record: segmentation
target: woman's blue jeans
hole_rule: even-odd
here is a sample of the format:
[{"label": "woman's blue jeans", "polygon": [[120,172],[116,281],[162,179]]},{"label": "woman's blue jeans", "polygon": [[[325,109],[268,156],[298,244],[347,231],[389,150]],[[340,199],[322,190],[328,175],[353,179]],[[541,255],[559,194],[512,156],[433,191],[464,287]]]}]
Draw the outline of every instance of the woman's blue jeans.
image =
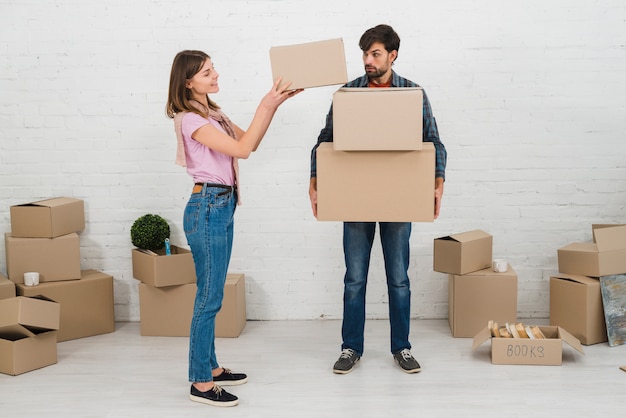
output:
[{"label": "woman's blue jeans", "polygon": [[190,332],[189,361],[189,382],[212,382],[212,370],[219,367],[215,352],[215,318],[222,304],[225,282],[232,249],[233,237],[233,221],[237,198],[236,193],[221,188],[204,186],[202,192],[191,195],[185,209],[183,223],[186,236],[194,259],[197,281],[197,289]]},{"label": "woman's blue jeans", "polygon": [[[376,228],[376,222],[345,222],[343,241],[346,270],[344,281],[343,319],[342,330],[342,349],[350,348],[360,356],[364,350],[364,338],[366,291],[371,251]],[[411,348],[409,340],[410,316],[410,283],[408,275],[409,259],[409,241],[411,230],[411,222],[380,222],[380,236],[386,272],[389,303],[389,316],[391,332],[391,352],[396,353],[402,350]]]}]

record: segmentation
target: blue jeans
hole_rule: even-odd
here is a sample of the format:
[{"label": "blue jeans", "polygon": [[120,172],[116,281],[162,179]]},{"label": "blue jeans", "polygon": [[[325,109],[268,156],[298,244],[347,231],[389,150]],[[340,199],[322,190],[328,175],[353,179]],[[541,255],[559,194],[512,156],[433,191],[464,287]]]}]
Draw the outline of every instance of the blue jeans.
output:
[{"label": "blue jeans", "polygon": [[[371,251],[376,228],[376,222],[345,222],[343,241],[346,270],[344,281],[344,288],[342,336],[342,350],[348,348],[354,350],[359,356],[363,354],[365,317],[366,291]],[[408,275],[409,259],[409,241],[411,230],[411,222],[380,222],[380,236],[385,265],[389,302],[389,313],[391,333],[391,352],[396,353],[402,350],[411,348],[409,341],[410,313],[410,283]]]},{"label": "blue jeans", "polygon": [[225,282],[232,249],[233,237],[233,221],[236,204],[236,193],[219,188],[204,186],[202,192],[191,195],[185,209],[183,223],[186,236],[194,259],[197,281],[197,290],[190,332],[189,351],[189,382],[212,382],[212,370],[219,367],[215,352],[215,318],[222,304]]}]

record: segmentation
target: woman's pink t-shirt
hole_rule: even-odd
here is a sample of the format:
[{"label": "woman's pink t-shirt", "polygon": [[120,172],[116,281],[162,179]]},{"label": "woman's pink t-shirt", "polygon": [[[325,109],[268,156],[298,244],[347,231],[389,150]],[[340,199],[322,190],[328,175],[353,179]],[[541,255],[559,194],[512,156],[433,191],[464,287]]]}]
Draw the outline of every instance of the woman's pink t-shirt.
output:
[{"label": "woman's pink t-shirt", "polygon": [[195,113],[190,112],[185,114],[182,120],[182,132],[185,149],[186,167],[187,172],[193,179],[195,183],[215,183],[229,185],[235,185],[235,178],[232,157],[211,149],[192,138],[191,135],[198,129],[206,124],[210,124],[220,131],[226,133],[217,121],[209,118],[205,118]]}]

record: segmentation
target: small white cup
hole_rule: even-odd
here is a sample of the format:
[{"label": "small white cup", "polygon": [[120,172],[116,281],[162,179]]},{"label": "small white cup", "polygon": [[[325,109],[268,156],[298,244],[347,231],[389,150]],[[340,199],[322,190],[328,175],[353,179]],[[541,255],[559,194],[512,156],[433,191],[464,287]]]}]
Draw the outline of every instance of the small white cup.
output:
[{"label": "small white cup", "polygon": [[28,272],[24,273],[24,284],[27,286],[35,286],[39,285],[39,273],[37,272]]},{"label": "small white cup", "polygon": [[508,264],[506,260],[502,259],[494,259],[493,262],[492,267],[494,272],[507,272],[508,270]]}]

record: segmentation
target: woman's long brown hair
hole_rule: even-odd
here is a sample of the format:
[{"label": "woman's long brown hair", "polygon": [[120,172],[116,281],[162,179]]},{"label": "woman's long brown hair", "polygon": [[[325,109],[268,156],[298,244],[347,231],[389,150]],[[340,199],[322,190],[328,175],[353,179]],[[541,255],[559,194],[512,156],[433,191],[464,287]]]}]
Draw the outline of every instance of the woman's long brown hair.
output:
[{"label": "woman's long brown hair", "polygon": [[[207,59],[211,57],[202,51],[194,50],[185,50],[178,53],[174,59],[171,70],[166,113],[168,117],[173,118],[177,113],[186,111],[196,113],[204,117],[208,117],[208,109],[204,114],[199,110],[197,103],[191,96],[191,92],[186,86],[186,82],[199,72]],[[209,107],[214,110],[220,109],[217,104],[207,97]]]}]

